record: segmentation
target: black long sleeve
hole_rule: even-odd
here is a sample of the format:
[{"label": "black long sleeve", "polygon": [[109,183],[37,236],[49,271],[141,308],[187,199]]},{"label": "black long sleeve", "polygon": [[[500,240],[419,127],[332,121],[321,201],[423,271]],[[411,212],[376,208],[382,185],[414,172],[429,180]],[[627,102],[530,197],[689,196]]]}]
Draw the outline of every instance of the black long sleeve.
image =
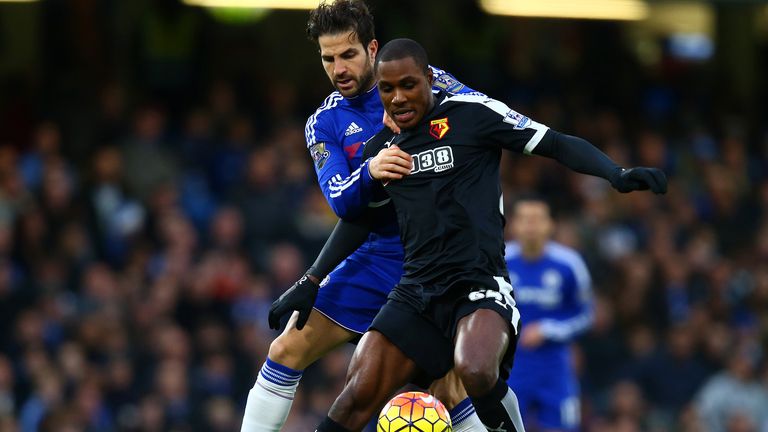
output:
[{"label": "black long sleeve", "polygon": [[369,210],[357,219],[349,221],[345,220],[339,220],[312,266],[307,273],[321,280],[331,272],[335,267],[356,250],[366,241],[371,230],[372,217]]},{"label": "black long sleeve", "polygon": [[560,133],[550,129],[531,153],[538,155],[553,158],[574,171],[604,178],[610,181],[612,186],[623,169],[596,147],[587,141],[581,138]]}]

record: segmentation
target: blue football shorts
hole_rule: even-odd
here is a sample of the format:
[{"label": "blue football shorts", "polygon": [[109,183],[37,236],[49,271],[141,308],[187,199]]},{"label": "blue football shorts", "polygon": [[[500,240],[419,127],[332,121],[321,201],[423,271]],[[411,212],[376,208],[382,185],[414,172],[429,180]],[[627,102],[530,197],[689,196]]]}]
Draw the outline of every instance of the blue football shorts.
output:
[{"label": "blue football shorts", "polygon": [[386,303],[388,294],[399,281],[403,271],[403,261],[402,248],[398,251],[376,250],[364,247],[356,251],[338,266],[321,284],[314,308],[341,327],[362,335],[368,328],[381,307]]}]

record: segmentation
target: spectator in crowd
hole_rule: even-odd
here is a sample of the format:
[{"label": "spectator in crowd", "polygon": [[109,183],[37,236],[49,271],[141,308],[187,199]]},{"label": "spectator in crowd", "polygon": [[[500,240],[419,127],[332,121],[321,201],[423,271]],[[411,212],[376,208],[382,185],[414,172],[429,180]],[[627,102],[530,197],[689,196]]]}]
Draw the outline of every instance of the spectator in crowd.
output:
[{"label": "spectator in crowd", "polygon": [[760,368],[763,353],[762,349],[754,338],[746,337],[742,340],[732,341],[729,359],[725,370],[714,375],[706,382],[696,397],[695,406],[702,423],[709,432],[759,431],[768,421],[768,391],[761,379]]}]

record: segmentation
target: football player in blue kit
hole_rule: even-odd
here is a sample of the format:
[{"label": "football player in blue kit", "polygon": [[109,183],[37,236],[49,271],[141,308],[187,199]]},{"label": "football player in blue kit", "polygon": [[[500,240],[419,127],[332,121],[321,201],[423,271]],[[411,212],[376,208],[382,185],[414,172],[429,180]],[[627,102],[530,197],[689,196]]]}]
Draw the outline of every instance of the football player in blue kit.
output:
[{"label": "football player in blue kit", "polygon": [[554,222],[549,204],[540,197],[529,195],[516,199],[508,221],[515,240],[506,244],[505,258],[511,282],[515,289],[515,301],[523,319],[513,368],[507,383],[516,393],[526,429],[530,431],[578,431],[580,418],[579,387],[572,363],[571,342],[590,327],[593,319],[593,300],[590,274],[583,260],[577,251],[551,240],[554,229]]},{"label": "football player in blue kit", "polygon": [[[278,431],[286,421],[300,379],[305,368],[335,348],[359,338],[367,329],[403,272],[403,251],[396,219],[393,214],[379,223],[366,242],[335,269],[321,284],[311,267],[297,285],[321,285],[323,289],[308,290],[291,288],[274,304],[270,316],[270,327],[278,329],[280,316],[296,310],[282,333],[271,343],[268,355],[248,396],[242,424],[242,432]],[[373,18],[365,4],[357,0],[338,0],[333,3],[323,3],[311,12],[307,30],[309,38],[318,44],[321,60],[326,73],[336,89],[308,119],[305,129],[307,147],[313,161],[321,189],[334,212],[341,218],[354,218],[368,207],[373,181],[367,174],[369,161],[361,161],[363,143],[383,128],[384,111],[373,75],[373,66],[378,47],[374,34]],[[471,403],[456,379],[449,374],[446,379],[435,384],[433,391],[451,410],[455,431],[485,431]],[[435,89],[457,94],[476,93],[442,70],[432,67]]]}]

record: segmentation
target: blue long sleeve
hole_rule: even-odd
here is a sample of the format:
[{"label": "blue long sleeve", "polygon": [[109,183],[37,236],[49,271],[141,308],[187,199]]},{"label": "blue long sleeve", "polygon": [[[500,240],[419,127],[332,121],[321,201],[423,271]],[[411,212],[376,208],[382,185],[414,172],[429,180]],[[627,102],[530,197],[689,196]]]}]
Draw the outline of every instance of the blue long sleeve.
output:
[{"label": "blue long sleeve", "polygon": [[[334,93],[326,99],[323,105],[308,119],[305,129],[307,147],[313,160],[318,182],[325,197],[334,213],[341,218],[350,219],[359,216],[366,207],[370,199],[370,192],[373,181],[367,173],[367,164],[360,165],[358,154],[364,140],[370,137],[382,127],[378,124],[374,127],[370,125],[375,117],[379,123],[383,112],[380,108],[379,113],[364,111],[365,115],[340,107],[346,103],[338,93]],[[349,124],[346,134],[343,128]],[[377,95],[375,101],[379,103]]]},{"label": "blue long sleeve", "polygon": [[317,172],[319,184],[326,199],[336,215],[343,219],[353,219],[361,215],[363,211],[369,204],[373,182],[368,172],[368,160],[356,169],[350,172],[347,162],[340,156],[342,160],[333,162],[331,166]]}]

